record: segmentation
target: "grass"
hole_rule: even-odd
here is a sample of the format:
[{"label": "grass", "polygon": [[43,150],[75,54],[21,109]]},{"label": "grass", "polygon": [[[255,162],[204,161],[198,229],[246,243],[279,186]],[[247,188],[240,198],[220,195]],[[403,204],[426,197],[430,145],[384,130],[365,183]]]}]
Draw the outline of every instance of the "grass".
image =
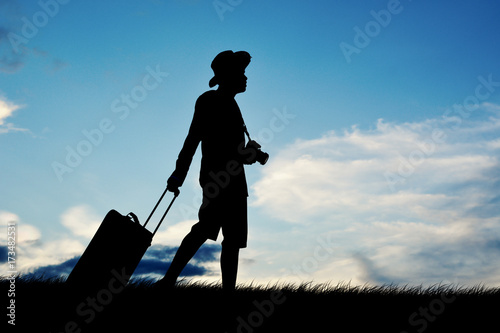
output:
[{"label": "grass", "polygon": [[[500,288],[488,288],[484,286],[464,287],[449,285],[436,285],[425,288],[421,286],[352,286],[348,283],[332,284],[280,284],[264,286],[241,285],[231,297],[224,294],[219,284],[195,283],[181,283],[175,288],[168,290],[155,288],[153,282],[146,280],[134,280],[124,288],[118,284],[112,285],[110,290],[103,290],[84,296],[65,285],[63,279],[30,279],[19,277],[16,282],[16,326],[24,332],[220,332],[252,333],[257,332],[426,332],[478,332],[495,331],[500,307]],[[9,289],[9,282],[3,278],[0,282],[5,291]]]}]

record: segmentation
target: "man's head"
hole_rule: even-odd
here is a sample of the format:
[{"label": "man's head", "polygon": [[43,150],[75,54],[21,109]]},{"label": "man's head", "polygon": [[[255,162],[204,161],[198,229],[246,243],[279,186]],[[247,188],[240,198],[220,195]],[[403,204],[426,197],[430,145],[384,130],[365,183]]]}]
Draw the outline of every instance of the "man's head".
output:
[{"label": "man's head", "polygon": [[214,72],[214,77],[209,81],[209,86],[213,87],[218,84],[221,88],[232,91],[236,94],[246,90],[246,83],[247,79],[245,75],[245,70],[249,63],[250,63],[251,57],[248,52],[242,51],[235,52],[228,50],[220,53],[213,59],[211,66]]}]

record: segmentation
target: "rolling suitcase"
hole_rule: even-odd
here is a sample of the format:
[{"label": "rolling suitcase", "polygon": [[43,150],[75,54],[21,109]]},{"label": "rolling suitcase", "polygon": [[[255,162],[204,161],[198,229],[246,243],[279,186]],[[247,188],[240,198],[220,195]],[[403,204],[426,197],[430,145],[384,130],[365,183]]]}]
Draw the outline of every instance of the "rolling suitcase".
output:
[{"label": "rolling suitcase", "polygon": [[131,213],[125,216],[114,210],[109,211],[91,241],[66,280],[66,285],[82,293],[87,293],[108,288],[117,288],[120,284],[126,285],[147,249],[151,244],[153,238],[179,193],[175,193],[173,198],[155,229],[151,232],[145,228],[167,191],[166,188],[145,223],[141,225],[136,215]]}]

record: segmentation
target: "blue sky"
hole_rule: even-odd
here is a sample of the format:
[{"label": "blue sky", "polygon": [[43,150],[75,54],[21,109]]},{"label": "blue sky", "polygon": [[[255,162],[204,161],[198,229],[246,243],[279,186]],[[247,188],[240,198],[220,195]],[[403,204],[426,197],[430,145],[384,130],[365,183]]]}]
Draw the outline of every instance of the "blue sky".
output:
[{"label": "blue sky", "polygon": [[[248,248],[241,253],[240,282],[294,281],[422,284],[445,283],[500,285],[499,164],[500,136],[500,48],[497,42],[499,4],[495,1],[368,1],[364,2],[326,1],[203,1],[199,0],[145,1],[41,1],[3,1],[0,5],[0,149],[2,160],[0,176],[0,219],[4,229],[9,220],[18,223],[18,269],[23,272],[64,272],[72,258],[82,253],[105,214],[112,208],[125,214],[133,210],[143,222],[165,186],[188,130],[196,98],[209,88],[212,58],[222,50],[247,50],[253,57],[247,70],[248,90],[236,97],[251,134],[271,156],[269,164],[248,166],[250,235]],[[154,241],[155,247],[147,256],[152,273],[159,273],[195,220],[201,194],[197,183],[200,155],[198,151],[180,197]],[[204,251],[210,254],[194,261],[189,277],[211,280],[220,280],[217,243],[208,243]]]}]

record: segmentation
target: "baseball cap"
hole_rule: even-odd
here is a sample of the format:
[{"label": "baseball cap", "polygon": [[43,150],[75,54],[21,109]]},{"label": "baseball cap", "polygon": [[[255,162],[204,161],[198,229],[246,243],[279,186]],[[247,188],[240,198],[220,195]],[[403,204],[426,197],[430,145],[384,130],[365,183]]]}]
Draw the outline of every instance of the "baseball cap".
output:
[{"label": "baseball cap", "polygon": [[239,51],[235,52],[228,50],[220,53],[215,57],[211,64],[211,67],[214,72],[214,76],[209,82],[209,87],[211,88],[218,84],[221,77],[240,71],[244,71],[251,61],[251,57],[249,53],[245,51]]}]

